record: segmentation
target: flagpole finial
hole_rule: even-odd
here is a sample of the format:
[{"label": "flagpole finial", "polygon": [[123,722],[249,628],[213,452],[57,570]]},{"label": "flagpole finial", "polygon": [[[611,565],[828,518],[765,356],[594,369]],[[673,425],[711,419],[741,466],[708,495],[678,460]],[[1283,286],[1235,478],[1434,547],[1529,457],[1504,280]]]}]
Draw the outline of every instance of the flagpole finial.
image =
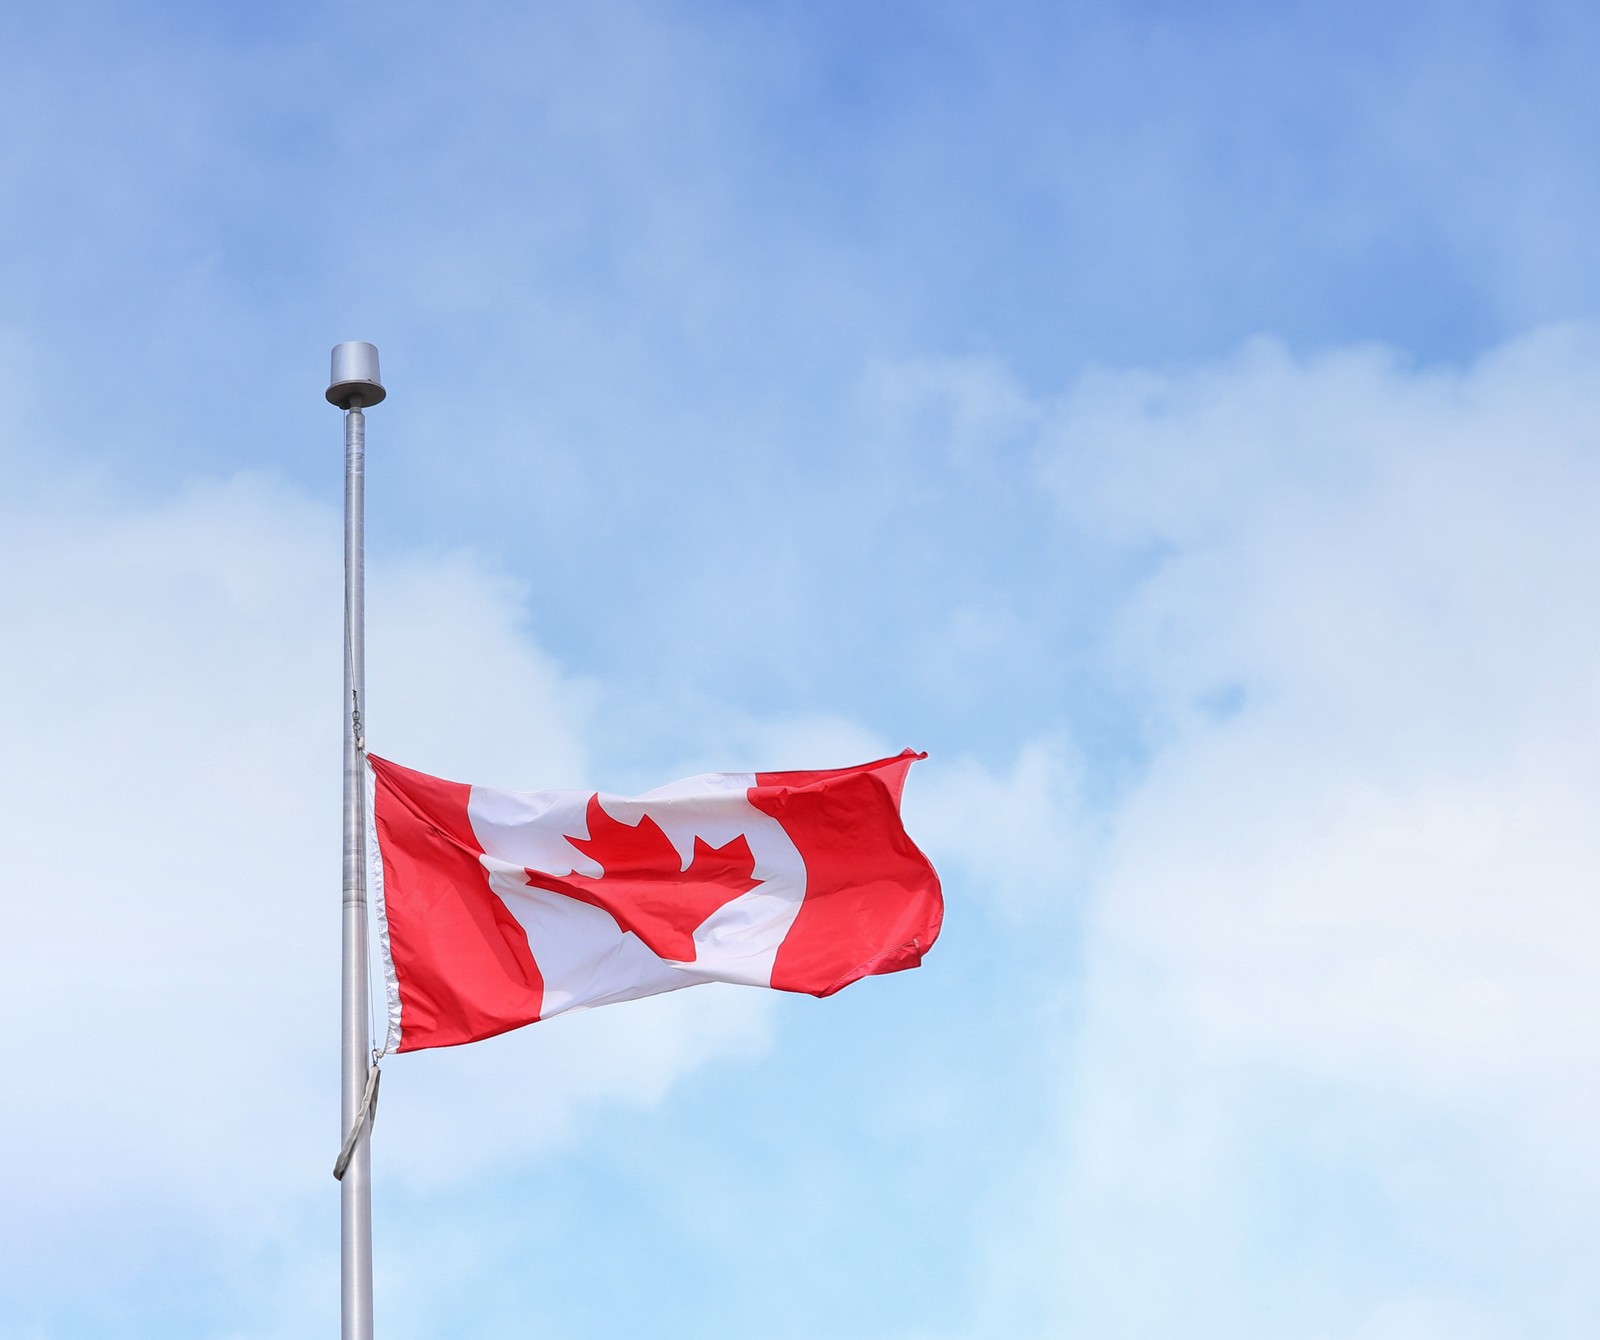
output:
[{"label": "flagpole finial", "polygon": [[362,408],[374,406],[386,398],[386,392],[379,374],[378,350],[369,342],[348,340],[332,347],[330,384],[325,395],[329,402],[341,408]]}]

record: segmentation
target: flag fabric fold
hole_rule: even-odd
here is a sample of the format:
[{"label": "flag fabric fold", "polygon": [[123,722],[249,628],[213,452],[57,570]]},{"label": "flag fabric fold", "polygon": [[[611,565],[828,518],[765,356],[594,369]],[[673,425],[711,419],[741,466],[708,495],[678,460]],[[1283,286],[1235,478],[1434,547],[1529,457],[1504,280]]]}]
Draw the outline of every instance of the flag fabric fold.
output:
[{"label": "flag fabric fold", "polygon": [[916,967],[939,933],[943,909],[939,878],[900,824],[900,798],[911,763],[926,756],[908,750],[895,757],[832,771],[701,775],[632,798],[568,790],[513,792],[444,781],[368,755],[368,875],[389,1005],[386,1051],[409,1051],[475,1041],[561,1013],[718,980],[826,996],[863,977]]}]

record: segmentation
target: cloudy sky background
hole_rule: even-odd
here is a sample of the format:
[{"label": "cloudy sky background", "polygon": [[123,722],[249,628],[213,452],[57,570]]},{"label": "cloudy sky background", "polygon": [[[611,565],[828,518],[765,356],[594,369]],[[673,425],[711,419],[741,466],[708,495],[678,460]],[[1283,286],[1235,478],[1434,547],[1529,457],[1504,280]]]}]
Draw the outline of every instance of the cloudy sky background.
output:
[{"label": "cloudy sky background", "polygon": [[7,870],[0,917],[0,1337],[292,1337],[336,1327],[340,427],[321,395],[332,342],[377,342],[392,396],[369,415],[370,739],[382,753],[433,773],[499,785],[641,789],[696,770],[836,765],[915,745],[907,822],[946,876],[946,936],[919,972],[870,981],[826,1002],[707,987],[388,1064],[375,1142],[378,1329],[384,1336],[1227,1337],[1231,1340],[1486,1340],[1592,1336],[1600,1325],[1600,1029],[1595,1009],[1600,790],[1600,177],[1600,19],[1580,4],[645,4],[84,4],[0,16],[0,594]]}]

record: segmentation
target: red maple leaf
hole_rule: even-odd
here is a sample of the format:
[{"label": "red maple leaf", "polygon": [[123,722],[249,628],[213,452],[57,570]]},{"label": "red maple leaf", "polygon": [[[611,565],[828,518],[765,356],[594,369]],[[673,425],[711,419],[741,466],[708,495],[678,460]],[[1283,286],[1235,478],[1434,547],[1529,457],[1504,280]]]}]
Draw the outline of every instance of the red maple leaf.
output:
[{"label": "red maple leaf", "polygon": [[601,865],[604,873],[599,879],[577,874],[558,875],[527,869],[529,885],[566,894],[608,912],[622,929],[634,932],[659,958],[689,963],[696,958],[693,934],[715,911],[761,883],[753,877],[754,858],[743,834],[717,849],[696,836],[690,863],[685,869],[676,848],[660,827],[647,815],[635,827],[610,817],[593,795],[585,811],[589,838],[566,838],[575,849]]}]

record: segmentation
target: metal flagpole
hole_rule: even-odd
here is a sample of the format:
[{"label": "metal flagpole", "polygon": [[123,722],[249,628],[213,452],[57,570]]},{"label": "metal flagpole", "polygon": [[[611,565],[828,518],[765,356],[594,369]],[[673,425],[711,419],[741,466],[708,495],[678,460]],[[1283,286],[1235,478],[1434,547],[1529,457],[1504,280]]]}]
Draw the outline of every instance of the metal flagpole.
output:
[{"label": "metal flagpole", "polygon": [[341,1303],[343,1340],[371,1340],[373,1333],[372,1285],[369,1073],[372,1067],[369,1030],[364,760],[364,409],[384,400],[386,392],[380,381],[377,349],[367,342],[344,342],[333,347],[327,400],[345,410],[345,624],[343,792],[343,920],[342,924],[341,1137],[354,1133],[354,1144],[339,1175],[341,1187]]}]

